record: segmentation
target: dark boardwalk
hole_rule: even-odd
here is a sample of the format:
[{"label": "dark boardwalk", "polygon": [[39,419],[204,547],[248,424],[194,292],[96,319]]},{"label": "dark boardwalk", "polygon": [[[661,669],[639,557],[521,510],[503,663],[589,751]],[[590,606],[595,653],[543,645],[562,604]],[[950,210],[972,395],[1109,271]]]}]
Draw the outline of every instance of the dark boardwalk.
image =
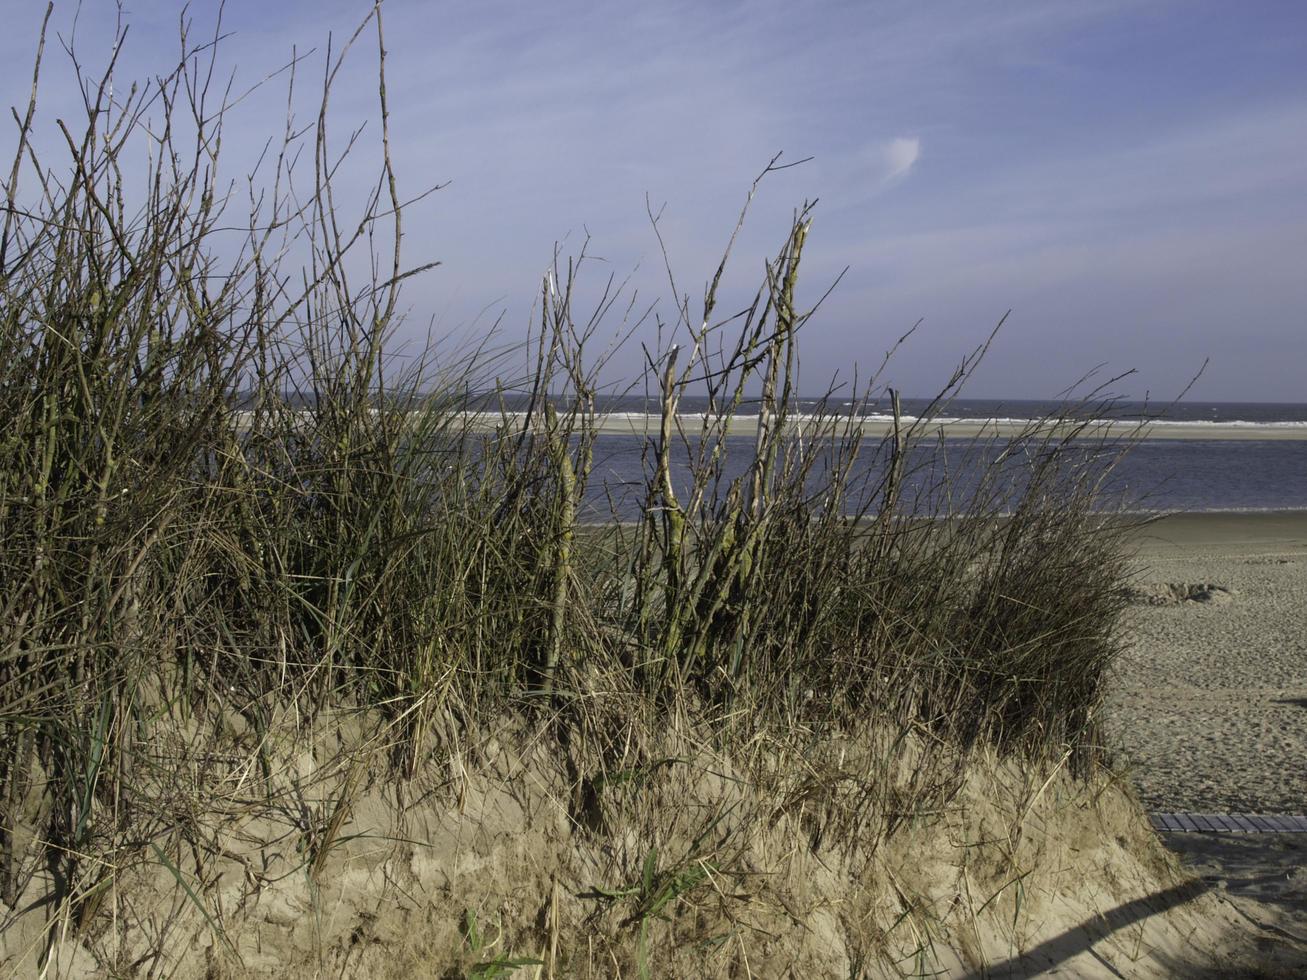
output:
[{"label": "dark boardwalk", "polygon": [[1155,829],[1161,832],[1216,833],[1307,833],[1307,815],[1264,815],[1240,813],[1177,813],[1161,812],[1150,814],[1150,819]]}]

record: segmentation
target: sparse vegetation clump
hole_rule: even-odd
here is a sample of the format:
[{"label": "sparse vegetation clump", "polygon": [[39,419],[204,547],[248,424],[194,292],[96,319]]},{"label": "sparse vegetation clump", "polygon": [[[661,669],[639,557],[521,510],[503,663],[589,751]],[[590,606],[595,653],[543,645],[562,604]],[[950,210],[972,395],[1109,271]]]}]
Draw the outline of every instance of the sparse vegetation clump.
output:
[{"label": "sparse vegetation clump", "polygon": [[[872,441],[859,420],[878,383],[798,414],[798,341],[811,316],[798,275],[812,213],[802,208],[744,311],[718,311],[725,257],[699,308],[677,298],[643,380],[656,400],[635,522],[604,516],[593,462],[603,443],[602,356],[591,355],[613,296],[583,314],[573,307],[586,259],[559,260],[545,282],[525,380],[487,399],[485,383],[505,362],[432,350],[399,363],[387,355],[398,320],[404,202],[391,165],[380,8],[329,62],[317,120],[268,151],[248,188],[224,182],[219,145],[231,96],[205,86],[218,44],[190,42],[173,73],[110,99],[108,77],[84,82],[85,123],[38,142],[37,86],[19,119],[0,258],[0,971],[222,976],[273,968],[366,975],[415,969],[469,976],[546,975],[868,975],[992,963],[995,948],[1022,948],[1049,883],[1033,822],[1085,821],[1108,789],[1097,722],[1124,601],[1118,529],[1095,505],[1119,444],[1096,433],[1106,403],[1079,403],[1010,439],[960,446],[931,441],[931,422],[976,363],[967,358],[932,411]],[[380,55],[378,181],[357,215],[343,214],[333,182],[343,148],[328,137],[328,94],[340,57],[371,37]],[[943,890],[967,897],[951,904],[908,875],[914,846],[958,838],[975,849]],[[1166,863],[1140,842],[1137,883],[1154,882]],[[1122,803],[1111,826],[1146,843],[1137,814]],[[707,413],[683,412],[686,396],[707,396]],[[381,905],[405,914],[378,924]]]}]

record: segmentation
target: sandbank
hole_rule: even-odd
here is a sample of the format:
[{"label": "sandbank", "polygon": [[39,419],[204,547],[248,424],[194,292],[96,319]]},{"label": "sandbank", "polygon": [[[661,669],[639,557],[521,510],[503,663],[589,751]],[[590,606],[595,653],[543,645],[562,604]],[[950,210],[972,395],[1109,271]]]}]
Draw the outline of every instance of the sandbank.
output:
[{"label": "sandbank", "polygon": [[[1128,436],[1134,434],[1146,439],[1195,441],[1200,440],[1224,441],[1243,440],[1307,441],[1307,424],[1291,423],[1227,423],[1159,421],[1140,425],[1134,422],[1105,422],[1091,424],[1085,431],[1090,436]],[[1031,424],[1024,420],[983,420],[941,419],[918,426],[918,435],[930,438],[1009,438],[1029,429]],[[599,433],[609,435],[640,435],[657,433],[659,425],[658,417],[634,413],[605,415],[597,420]],[[863,437],[880,438],[893,434],[893,423],[888,418],[876,417],[855,422]],[[749,437],[757,432],[757,416],[739,416],[730,423],[729,435]],[[697,432],[702,422],[701,415],[678,415],[678,424],[686,432]],[[811,419],[801,418],[790,422],[797,429],[812,424]],[[498,416],[485,415],[481,417],[492,428]],[[1050,431],[1067,430],[1066,426],[1050,426],[1041,427]],[[905,419],[901,427],[906,429],[911,422]]]}]

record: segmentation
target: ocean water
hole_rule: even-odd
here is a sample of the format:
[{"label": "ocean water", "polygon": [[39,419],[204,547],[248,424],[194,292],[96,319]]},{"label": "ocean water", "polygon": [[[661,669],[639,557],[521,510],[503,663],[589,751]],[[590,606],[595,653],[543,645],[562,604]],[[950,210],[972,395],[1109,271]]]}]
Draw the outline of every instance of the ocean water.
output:
[{"label": "ocean water", "polygon": [[[1152,511],[1244,511],[1307,510],[1307,440],[1254,438],[1261,427],[1307,427],[1307,404],[1233,403],[1192,403],[1170,406],[1159,421],[1156,406],[1126,403],[1114,405],[1111,418],[1156,420],[1155,436],[1138,442],[1122,457],[1088,448],[1081,465],[1112,469],[1104,482],[1103,506]],[[587,494],[588,509],[595,515],[613,510],[628,520],[640,513],[640,493],[649,465],[647,440],[637,435],[601,435],[596,450],[594,478]],[[922,512],[942,503],[941,477],[949,473],[955,502],[966,499],[976,486],[976,474],[993,460],[996,450],[983,450],[967,440],[948,439],[942,449],[924,447],[908,460],[904,495]],[[1055,403],[1027,401],[963,400],[951,402],[943,416],[961,419],[1038,419],[1056,408]],[[1250,439],[1165,439],[1167,422],[1248,427]],[[855,489],[871,495],[885,469],[885,455],[869,440],[853,475]],[[1017,456],[1004,462],[1011,496],[1020,489],[1028,461]],[[732,454],[728,440],[726,478],[745,473],[748,442]],[[622,398],[602,407],[609,411],[639,412],[646,407],[642,400]],[[689,469],[684,458],[674,467],[673,480],[683,489],[689,486]],[[926,402],[904,398],[901,409],[906,416],[925,410]],[[706,407],[687,397],[680,410],[691,414]],[[821,483],[820,466],[807,483],[814,491]],[[857,491],[849,498],[853,507],[861,502]],[[799,411],[812,410],[816,403],[798,405]],[[880,414],[873,405],[867,415]]]}]

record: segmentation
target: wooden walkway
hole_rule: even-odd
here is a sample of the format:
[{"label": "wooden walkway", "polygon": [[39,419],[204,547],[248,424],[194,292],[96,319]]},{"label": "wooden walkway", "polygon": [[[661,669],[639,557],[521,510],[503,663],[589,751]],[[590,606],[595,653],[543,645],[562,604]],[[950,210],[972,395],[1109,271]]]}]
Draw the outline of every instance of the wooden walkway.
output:
[{"label": "wooden walkway", "polygon": [[1209,813],[1175,813],[1162,812],[1149,814],[1153,827],[1161,832],[1214,833],[1307,833],[1307,815],[1265,815],[1238,813],[1213,814]]}]

